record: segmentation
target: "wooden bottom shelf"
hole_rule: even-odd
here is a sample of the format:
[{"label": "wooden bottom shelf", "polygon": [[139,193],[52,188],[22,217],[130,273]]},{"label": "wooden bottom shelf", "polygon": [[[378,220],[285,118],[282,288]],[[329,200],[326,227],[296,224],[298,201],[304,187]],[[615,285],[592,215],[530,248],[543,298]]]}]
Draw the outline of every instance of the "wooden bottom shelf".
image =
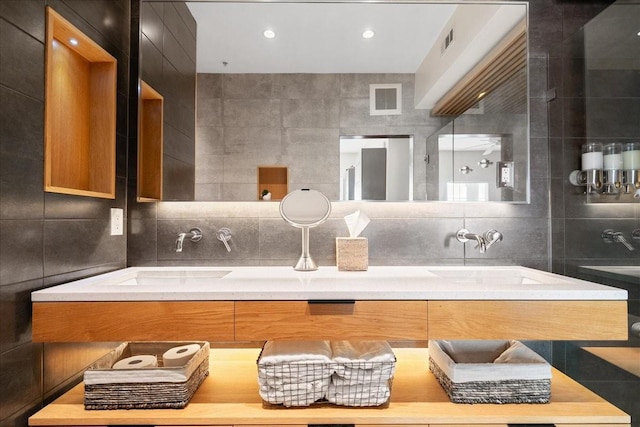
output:
[{"label": "wooden bottom shelf", "polygon": [[171,426],[184,425],[259,425],[355,424],[364,425],[503,425],[509,423],[528,424],[613,425],[622,427],[630,425],[630,416],[558,371],[553,370],[551,403],[547,404],[455,404],[451,402],[435,378],[428,370],[428,350],[423,348],[410,348],[394,349],[398,360],[396,375],[393,382],[391,403],[385,408],[347,408],[325,405],[314,406],[307,408],[264,408],[258,394],[256,364],[260,349],[213,349],[210,358],[210,374],[185,409],[85,411],[83,404],[83,385],[79,385],[28,419],[31,426],[159,425]]}]

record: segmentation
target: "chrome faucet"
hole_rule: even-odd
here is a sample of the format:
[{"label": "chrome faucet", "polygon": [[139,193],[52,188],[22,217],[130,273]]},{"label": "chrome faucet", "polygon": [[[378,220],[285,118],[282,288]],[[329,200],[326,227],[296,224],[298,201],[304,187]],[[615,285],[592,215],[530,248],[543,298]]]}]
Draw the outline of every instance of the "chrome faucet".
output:
[{"label": "chrome faucet", "polygon": [[187,233],[179,233],[176,242],[176,252],[178,253],[182,252],[183,248],[183,243],[185,238],[189,238],[193,242],[197,242],[201,240],[203,235],[201,229],[194,227]]},{"label": "chrome faucet", "polygon": [[503,235],[498,231],[494,229],[489,230],[483,234],[485,235],[480,234],[470,233],[467,229],[463,229],[457,230],[456,237],[459,242],[465,243],[468,241],[475,240],[477,243],[476,248],[479,249],[480,253],[485,253],[493,244],[497,242],[502,241]]},{"label": "chrome faucet", "polygon": [[629,243],[622,232],[616,232],[611,229],[607,229],[602,232],[601,238],[607,243],[614,243],[614,242],[623,244],[629,251],[634,251],[635,249],[633,245]]}]

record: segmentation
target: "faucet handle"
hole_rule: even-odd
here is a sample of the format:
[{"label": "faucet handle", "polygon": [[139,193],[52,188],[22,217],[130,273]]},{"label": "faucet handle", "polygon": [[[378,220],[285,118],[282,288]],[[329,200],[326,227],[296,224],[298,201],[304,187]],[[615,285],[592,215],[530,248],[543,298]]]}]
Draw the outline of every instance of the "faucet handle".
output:
[{"label": "faucet handle", "polygon": [[219,240],[223,243],[225,247],[228,252],[231,252],[231,249],[228,243],[231,239],[232,235],[232,233],[230,229],[226,227],[223,227],[218,230],[216,234],[218,240]]},{"label": "faucet handle", "polygon": [[485,240],[487,241],[486,245],[486,249],[488,249],[495,243],[503,240],[503,234],[498,231],[494,229],[489,229],[485,234]]},{"label": "faucet handle", "polygon": [[190,240],[193,242],[197,242],[201,240],[203,236],[202,230],[200,228],[196,227],[190,229],[189,234],[191,235]]}]

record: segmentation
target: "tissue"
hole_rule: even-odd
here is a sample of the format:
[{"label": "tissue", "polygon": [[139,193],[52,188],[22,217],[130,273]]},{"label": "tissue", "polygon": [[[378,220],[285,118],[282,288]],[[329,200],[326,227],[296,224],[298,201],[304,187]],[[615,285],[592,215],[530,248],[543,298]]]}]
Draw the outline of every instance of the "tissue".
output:
[{"label": "tissue", "polygon": [[349,231],[350,238],[357,238],[364,229],[369,224],[370,220],[365,214],[358,210],[358,211],[344,217]]},{"label": "tissue", "polygon": [[368,239],[363,237],[358,237],[371,220],[363,213],[358,211],[344,217],[348,228],[350,237],[336,237],[336,256],[337,266],[339,271],[363,271],[368,269]]}]

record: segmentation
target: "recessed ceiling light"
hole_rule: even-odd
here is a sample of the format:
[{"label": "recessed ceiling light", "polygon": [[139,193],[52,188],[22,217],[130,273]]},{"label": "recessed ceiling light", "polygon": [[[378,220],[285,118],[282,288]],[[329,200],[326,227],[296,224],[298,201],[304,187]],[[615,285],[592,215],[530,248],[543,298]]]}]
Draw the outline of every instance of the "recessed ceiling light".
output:
[{"label": "recessed ceiling light", "polygon": [[78,40],[74,38],[70,38],[69,41],[70,44],[74,46],[77,46],[79,44]]},{"label": "recessed ceiling light", "polygon": [[485,96],[486,94],[486,92],[481,92],[480,94],[479,92],[478,99],[479,99]]},{"label": "recessed ceiling light", "polygon": [[264,31],[263,34],[265,38],[271,39],[275,38],[276,35],[274,31],[269,29],[268,29]]},{"label": "recessed ceiling light", "polygon": [[373,30],[366,30],[362,33],[362,37],[366,39],[368,39],[373,38],[375,34]]},{"label": "recessed ceiling light", "polygon": [[640,36],[640,30],[637,34],[637,36]]}]

